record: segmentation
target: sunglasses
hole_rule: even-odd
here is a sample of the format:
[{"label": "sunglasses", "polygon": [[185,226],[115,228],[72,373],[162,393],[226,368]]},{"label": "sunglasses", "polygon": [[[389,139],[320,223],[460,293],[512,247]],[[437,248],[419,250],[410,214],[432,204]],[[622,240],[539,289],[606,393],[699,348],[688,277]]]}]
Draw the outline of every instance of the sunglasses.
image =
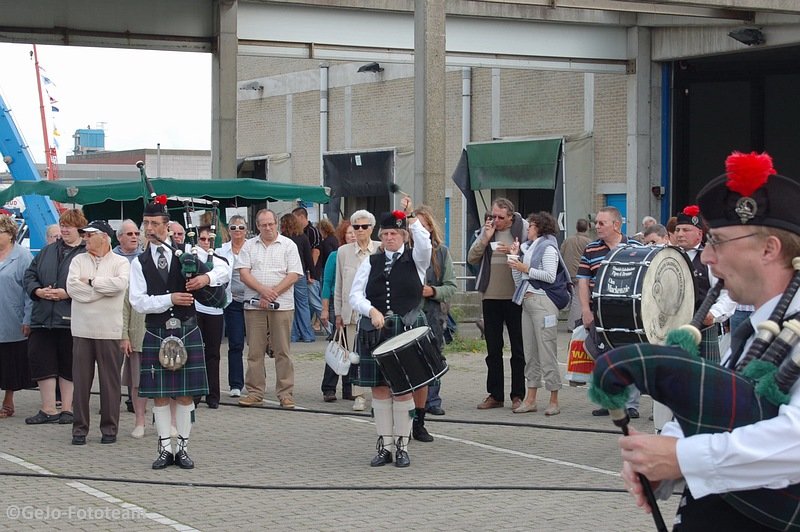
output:
[{"label": "sunglasses", "polygon": [[139,236],[140,234],[140,232],[136,231],[133,231],[124,233],[124,234],[129,237],[134,236]]},{"label": "sunglasses", "polygon": [[236,230],[246,230],[246,225],[229,225],[229,230],[233,231]]},{"label": "sunglasses", "polygon": [[365,230],[366,230],[373,226],[370,225],[372,224],[362,224],[364,225],[357,224],[353,224],[352,227],[356,230],[360,230],[358,229]]},{"label": "sunglasses", "polygon": [[497,215],[492,215],[492,218],[500,220],[505,220],[506,218],[505,216]]}]

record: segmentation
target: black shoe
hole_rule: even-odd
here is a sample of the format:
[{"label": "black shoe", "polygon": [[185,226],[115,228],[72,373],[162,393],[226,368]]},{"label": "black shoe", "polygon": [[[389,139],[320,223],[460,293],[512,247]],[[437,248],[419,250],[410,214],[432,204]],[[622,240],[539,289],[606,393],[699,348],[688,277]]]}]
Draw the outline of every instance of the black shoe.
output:
[{"label": "black shoe", "polygon": [[193,399],[193,401],[196,409],[197,405],[198,406],[202,399],[202,396],[194,396]]},{"label": "black shoe", "polygon": [[637,419],[641,416],[640,415],[637,409],[633,408],[628,408],[627,411],[628,417],[632,419]]},{"label": "black shoe", "polygon": [[183,469],[193,469],[195,466],[193,461],[189,457],[185,449],[181,449],[175,454],[174,459],[174,463]]},{"label": "black shoe", "polygon": [[[598,417],[603,416],[607,416],[610,414],[609,413],[608,409],[604,408],[600,408],[592,411],[592,416]],[[638,416],[638,411],[637,413],[637,418]]]},{"label": "black shoe", "polygon": [[378,452],[376,456],[371,460],[370,465],[372,467],[377,467],[392,463],[393,460],[391,452],[384,448],[381,448]]},{"label": "black shoe", "polygon": [[72,438],[72,445],[85,445],[86,443],[86,436],[84,435],[73,435]]},{"label": "black shoe", "polygon": [[117,439],[116,435],[108,435],[104,434],[101,438],[101,444],[112,444],[116,443]]},{"label": "black shoe", "polygon": [[60,413],[52,414],[48,414],[41,410],[35,415],[25,419],[25,424],[31,425],[51,423],[58,423],[60,420]]},{"label": "black shoe", "polygon": [[210,399],[206,400],[208,408],[213,409],[218,409],[220,404],[218,400]]},{"label": "black shoe", "polygon": [[323,398],[324,402],[335,402],[337,399],[335,393],[336,392],[326,392],[323,394]]},{"label": "black shoe", "polygon": [[66,411],[62,411],[59,416],[58,424],[73,424],[74,418],[74,416],[72,412]]},{"label": "black shoe", "polygon": [[175,463],[174,457],[172,453],[168,450],[166,448],[162,448],[160,452],[159,457],[154,461],[152,465],[152,469],[157,470],[163,469]]},{"label": "black shoe", "polygon": [[395,467],[406,467],[410,466],[410,459],[408,453],[404,450],[401,449],[396,452],[395,463]]},{"label": "black shoe", "polygon": [[436,406],[433,406],[426,409],[427,413],[432,415],[439,416],[445,415],[445,411],[440,407]]},{"label": "black shoe", "polygon": [[135,413],[134,407],[131,399],[127,399],[125,402],[127,410],[130,413]]}]

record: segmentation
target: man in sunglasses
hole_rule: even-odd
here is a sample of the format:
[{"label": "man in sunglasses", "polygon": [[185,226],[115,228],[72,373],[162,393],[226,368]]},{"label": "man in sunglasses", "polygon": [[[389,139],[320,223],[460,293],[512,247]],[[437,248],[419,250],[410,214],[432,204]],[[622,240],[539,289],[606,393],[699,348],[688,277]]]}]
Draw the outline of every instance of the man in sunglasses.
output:
[{"label": "man in sunglasses", "polygon": [[479,235],[469,249],[467,261],[480,267],[476,281],[478,290],[481,294],[485,336],[487,347],[487,396],[476,408],[481,409],[499,408],[504,406],[503,331],[504,323],[508,331],[511,347],[511,390],[512,410],[519,407],[526,393],[524,370],[525,364],[521,325],[521,307],[513,303],[512,298],[515,291],[515,284],[506,257],[515,241],[522,243],[526,238],[528,224],[514,209],[513,203],[505,198],[496,198],[492,204],[492,218],[486,220]]},{"label": "man in sunglasses", "polygon": [[134,220],[126,219],[122,223],[116,233],[119,244],[113,248],[113,252],[128,259],[129,263],[141,253],[142,247],[140,240],[140,231]]}]

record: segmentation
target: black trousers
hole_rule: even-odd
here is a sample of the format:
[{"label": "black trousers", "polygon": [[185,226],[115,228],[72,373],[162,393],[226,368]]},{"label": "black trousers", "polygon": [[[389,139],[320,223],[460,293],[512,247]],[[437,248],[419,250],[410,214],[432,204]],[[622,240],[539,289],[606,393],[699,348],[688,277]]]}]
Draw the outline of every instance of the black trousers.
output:
[{"label": "black trousers", "polygon": [[220,349],[223,332],[224,317],[222,314],[218,315],[213,315],[196,312],[197,320],[202,336],[204,344],[205,360],[209,392],[206,397],[207,401],[212,401],[219,402],[220,398]]},{"label": "black trousers", "polygon": [[515,304],[510,300],[491,300],[485,299],[482,303],[483,315],[487,353],[485,360],[487,367],[487,391],[495,400],[504,401],[504,382],[503,351],[504,345],[503,328],[504,324],[509,334],[511,353],[511,389],[510,398],[525,398],[526,390],[524,372],[525,364],[521,326],[522,307]]}]

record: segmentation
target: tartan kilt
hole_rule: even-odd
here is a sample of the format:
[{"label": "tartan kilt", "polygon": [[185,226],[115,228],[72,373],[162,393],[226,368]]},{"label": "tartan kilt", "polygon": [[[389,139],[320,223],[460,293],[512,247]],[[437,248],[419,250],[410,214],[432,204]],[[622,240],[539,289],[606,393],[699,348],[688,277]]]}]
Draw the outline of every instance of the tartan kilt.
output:
[{"label": "tartan kilt", "polygon": [[[365,387],[388,386],[388,383],[372,355],[373,350],[383,342],[401,333],[406,330],[400,317],[395,315],[386,319],[384,329],[368,331],[360,327],[357,336],[356,350],[360,358],[354,377],[351,377],[351,383],[355,385]],[[419,327],[428,325],[424,313],[420,312],[411,328]]]},{"label": "tartan kilt", "polygon": [[[200,328],[196,327],[181,327],[179,335],[174,330],[162,328],[147,328],[144,337],[141,358],[139,395],[142,397],[155,398],[207,395],[208,391],[208,384],[205,363],[204,345]],[[188,356],[186,364],[178,370],[170,370],[163,367],[158,359],[162,339],[171,335],[179,336],[184,343]]]}]

